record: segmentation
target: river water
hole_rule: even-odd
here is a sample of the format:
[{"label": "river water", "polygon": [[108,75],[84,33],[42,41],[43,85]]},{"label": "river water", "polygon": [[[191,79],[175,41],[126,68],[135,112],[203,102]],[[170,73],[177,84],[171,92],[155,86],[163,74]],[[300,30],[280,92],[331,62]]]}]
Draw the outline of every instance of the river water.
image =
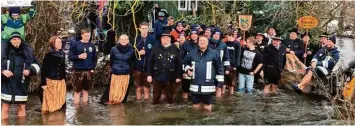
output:
[{"label": "river water", "polygon": [[[178,125],[188,125],[199,124],[203,125],[222,124],[248,124],[252,125],[271,124],[310,124],[314,125],[333,124],[342,124],[347,123],[336,119],[331,105],[328,101],[317,96],[309,96],[299,95],[292,91],[280,89],[281,94],[273,96],[263,96],[261,91],[258,90],[253,94],[226,96],[221,100],[214,100],[213,108],[213,112],[206,112],[194,109],[191,102],[185,103],[179,100],[175,103],[171,105],[164,103],[161,105],[153,105],[148,101],[134,101],[134,92],[132,89],[128,98],[128,102],[120,105],[102,105],[98,103],[104,90],[103,88],[99,88],[90,92],[90,100],[88,104],[81,104],[78,106],[73,106],[73,91],[67,92],[67,105],[65,110],[43,115],[33,110],[41,105],[37,95],[30,95],[27,105],[27,118],[16,118],[15,106],[12,106],[10,120],[3,120],[2,123],[9,124],[16,124],[35,125],[44,124],[48,125],[52,124],[63,125],[61,124],[78,125],[116,125],[129,124],[144,125],[155,124]],[[341,52],[341,60],[342,64],[347,64],[354,55],[355,49],[355,45],[353,39],[339,39],[337,45]]]}]

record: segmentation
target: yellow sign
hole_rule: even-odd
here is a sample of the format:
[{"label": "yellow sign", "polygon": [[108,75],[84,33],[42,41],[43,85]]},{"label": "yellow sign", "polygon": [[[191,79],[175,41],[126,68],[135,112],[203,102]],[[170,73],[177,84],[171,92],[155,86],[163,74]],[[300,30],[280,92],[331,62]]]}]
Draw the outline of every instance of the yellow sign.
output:
[{"label": "yellow sign", "polygon": [[297,22],[298,22],[299,27],[307,29],[310,29],[316,27],[318,25],[318,21],[315,17],[311,16],[306,16],[299,18]]},{"label": "yellow sign", "polygon": [[242,31],[246,31],[250,29],[252,22],[252,15],[239,15],[239,27]]}]

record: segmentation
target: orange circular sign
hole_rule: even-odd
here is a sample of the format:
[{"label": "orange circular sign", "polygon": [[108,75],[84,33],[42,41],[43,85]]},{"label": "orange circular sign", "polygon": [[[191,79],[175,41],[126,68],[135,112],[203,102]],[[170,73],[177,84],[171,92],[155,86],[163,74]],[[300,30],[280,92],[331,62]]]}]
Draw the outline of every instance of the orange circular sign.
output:
[{"label": "orange circular sign", "polygon": [[306,16],[302,17],[298,19],[298,23],[299,27],[307,29],[310,29],[316,27],[318,25],[318,21],[315,17],[311,16]]}]

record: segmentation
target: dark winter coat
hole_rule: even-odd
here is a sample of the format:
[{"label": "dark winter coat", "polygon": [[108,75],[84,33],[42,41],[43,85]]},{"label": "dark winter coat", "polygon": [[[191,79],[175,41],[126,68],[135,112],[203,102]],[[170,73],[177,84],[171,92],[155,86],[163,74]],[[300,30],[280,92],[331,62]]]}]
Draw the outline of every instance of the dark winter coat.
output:
[{"label": "dark winter coat", "polygon": [[230,62],[230,66],[233,68],[238,68],[236,67],[240,65],[241,49],[240,43],[237,41],[233,41],[235,42],[226,42],[227,49],[229,54]]},{"label": "dark winter coat", "polygon": [[184,61],[184,65],[186,66],[185,70],[187,70],[185,72],[191,68],[193,73],[192,77],[192,81],[190,87],[190,89],[191,93],[198,94],[211,94],[215,92],[216,84],[220,85],[224,83],[224,70],[222,62],[218,52],[210,48],[209,48],[204,52],[197,48],[189,52],[186,57]]},{"label": "dark winter coat", "polygon": [[66,75],[65,68],[65,55],[63,51],[61,50],[57,52],[53,51],[53,48],[51,51],[46,54],[44,58],[42,63],[43,63],[41,70],[41,86],[46,85],[46,78],[54,80],[61,80],[65,79]]},{"label": "dark winter coat", "polygon": [[110,62],[111,70],[112,74],[119,75],[130,74],[131,72],[131,67],[135,57],[134,50],[131,45],[128,45],[124,47],[119,44],[118,45],[111,49],[110,58]]},{"label": "dark winter coat", "polygon": [[174,81],[178,78],[181,79],[182,71],[182,61],[179,50],[176,46],[172,44],[171,46],[167,47],[163,47],[161,44],[154,46],[151,53],[149,58],[147,72],[148,76],[152,76],[154,80],[161,81],[169,82]]},{"label": "dark winter coat", "polygon": [[305,49],[303,41],[297,38],[298,39],[292,40],[288,39],[283,42],[284,46],[286,46],[286,48],[290,48],[290,50],[295,52],[295,56],[296,55],[298,59],[303,61],[303,56]]},{"label": "dark winter coat", "polygon": [[[13,76],[9,78],[5,77],[2,73],[1,82],[1,91],[2,97],[1,95],[2,102],[8,103],[13,104],[11,103],[20,104],[25,104],[27,100],[28,94],[28,88],[30,83],[30,77],[31,76],[38,74],[40,71],[40,64],[36,57],[34,56],[34,52],[33,48],[29,45],[25,43],[22,43],[19,48],[17,48],[13,47],[11,43],[2,43],[2,47],[6,47],[8,46],[7,51],[3,51],[6,48],[2,48],[2,51],[3,52],[7,52],[1,54],[1,71],[6,70],[10,70],[13,74]],[[26,77],[22,75],[25,69],[30,71],[30,75]]]},{"label": "dark winter coat", "polygon": [[339,52],[335,46],[334,48],[325,50],[323,49],[318,51],[314,56],[312,60],[312,62],[317,62],[317,65],[315,66],[320,66],[326,68],[329,74],[332,70],[336,64],[339,60],[340,56],[339,57]]},{"label": "dark winter coat", "polygon": [[281,76],[281,73],[285,66],[286,60],[286,48],[285,46],[281,44],[278,49],[271,44],[265,48],[263,56],[264,75],[274,76],[279,77]]},{"label": "dark winter coat", "polygon": [[228,54],[228,52],[226,43],[225,43],[220,40],[217,42],[213,42],[210,40],[209,44],[209,48],[214,49],[219,54],[221,59],[220,59],[223,63],[223,65],[226,71],[230,66],[229,52]]}]

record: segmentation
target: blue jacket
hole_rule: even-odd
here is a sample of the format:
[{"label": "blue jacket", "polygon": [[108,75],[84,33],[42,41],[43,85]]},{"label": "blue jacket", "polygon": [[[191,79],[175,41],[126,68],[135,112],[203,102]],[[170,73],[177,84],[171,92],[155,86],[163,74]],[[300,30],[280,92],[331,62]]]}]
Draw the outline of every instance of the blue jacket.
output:
[{"label": "blue jacket", "polygon": [[[188,41],[184,42],[180,49],[180,54],[182,58],[183,62],[185,61],[184,60],[187,55],[191,50],[195,49],[199,48],[198,47],[197,43],[194,43],[193,40],[186,40]],[[187,76],[182,79],[186,79],[190,80],[192,78]],[[183,63],[182,68],[184,72],[185,70],[184,71],[185,66]]]},{"label": "blue jacket", "polygon": [[229,56],[230,62],[230,66],[234,68],[238,68],[236,67],[240,65],[241,49],[241,47],[239,42],[235,40],[236,41],[230,42],[226,42],[226,44]]},{"label": "blue jacket", "polygon": [[[153,47],[156,45],[157,41],[153,35],[149,34],[148,35],[145,42],[143,40],[141,36],[138,36],[136,42],[136,47],[138,51],[143,49],[142,48],[144,47],[145,53],[145,55],[141,56],[141,59],[139,60],[136,58],[135,61],[134,70],[137,70],[141,72],[146,72],[147,68],[147,60],[148,60]],[[137,56],[139,55],[137,51],[136,50],[135,55]]]},{"label": "blue jacket", "polygon": [[223,65],[226,70],[230,67],[230,63],[229,52],[228,52],[226,43],[225,43],[220,40],[216,43],[212,42],[212,40],[210,40],[209,45],[210,48],[216,50],[219,55],[220,55],[220,59],[223,63]]},{"label": "blue jacket", "polygon": [[112,74],[118,75],[129,74],[131,73],[131,65],[135,57],[134,50],[131,45],[129,45],[126,47],[124,47],[118,44],[118,45],[112,48],[110,54],[110,62],[111,70]]},{"label": "blue jacket", "polygon": [[[28,95],[28,89],[30,82],[30,77],[31,76],[38,74],[40,71],[40,65],[38,60],[34,55],[33,49],[30,45],[23,43],[22,43],[18,49],[14,48],[10,43],[2,43],[2,47],[8,47],[4,54],[2,52],[1,57],[1,71],[6,70],[12,71],[13,75],[13,76],[9,78],[5,77],[2,73],[1,78],[1,98],[2,102],[8,103],[10,104],[15,103],[15,104],[19,103],[22,104],[26,103]],[[24,76],[23,75],[23,70],[26,70],[25,69],[30,71],[30,75],[26,77]],[[0,48],[3,49],[5,48]]]},{"label": "blue jacket", "polygon": [[218,52],[210,48],[208,48],[205,52],[201,52],[201,50],[199,49],[195,49],[189,52],[186,57],[184,61],[186,71],[190,69],[192,69],[193,74],[192,77],[192,82],[190,86],[190,89],[191,93],[200,94],[210,94],[214,92],[215,92],[216,84],[219,84],[224,83],[224,70],[223,65],[220,59]]},{"label": "blue jacket", "polygon": [[332,70],[336,64],[339,60],[339,52],[335,46],[334,48],[325,50],[326,49],[322,49],[317,52],[314,56],[312,60],[312,62],[317,62],[317,65],[315,66],[320,66],[326,68],[329,74]]},{"label": "blue jacket", "polygon": [[[74,70],[79,70],[79,71],[83,70],[87,71],[90,70],[94,70],[96,66],[97,62],[97,57],[96,48],[94,44],[90,42],[88,43],[84,43],[77,41],[79,42],[76,42],[70,47],[69,58],[73,63],[73,66]],[[83,53],[86,52],[87,54],[87,58],[85,59],[79,59],[79,55]]]},{"label": "blue jacket", "polygon": [[157,20],[154,24],[154,33],[156,38],[159,38],[162,33],[164,28],[167,24],[167,20],[163,19],[165,20]]}]

